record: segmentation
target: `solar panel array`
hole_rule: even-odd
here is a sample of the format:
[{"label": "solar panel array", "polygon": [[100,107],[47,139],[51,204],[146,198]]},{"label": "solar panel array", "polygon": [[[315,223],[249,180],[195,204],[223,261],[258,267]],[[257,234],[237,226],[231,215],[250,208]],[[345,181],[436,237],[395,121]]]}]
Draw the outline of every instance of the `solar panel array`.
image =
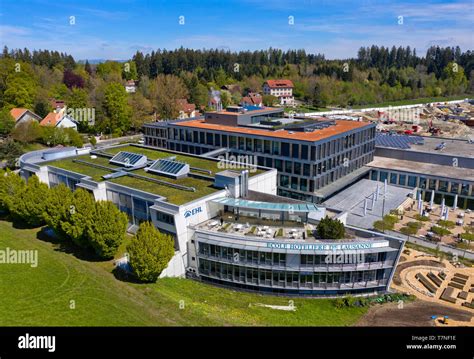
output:
[{"label": "solar panel array", "polygon": [[189,165],[185,163],[174,160],[168,159],[159,159],[152,164],[148,169],[148,171],[156,173],[161,174],[169,175],[175,177],[186,175],[189,171]]},{"label": "solar panel array", "polygon": [[410,149],[413,144],[424,144],[424,139],[419,136],[405,135],[393,134],[377,133],[375,139],[376,146],[387,147],[391,148],[404,149]]},{"label": "solar panel array", "polygon": [[144,155],[125,151],[120,151],[108,161],[111,163],[128,167],[133,167],[146,164],[148,158]]}]

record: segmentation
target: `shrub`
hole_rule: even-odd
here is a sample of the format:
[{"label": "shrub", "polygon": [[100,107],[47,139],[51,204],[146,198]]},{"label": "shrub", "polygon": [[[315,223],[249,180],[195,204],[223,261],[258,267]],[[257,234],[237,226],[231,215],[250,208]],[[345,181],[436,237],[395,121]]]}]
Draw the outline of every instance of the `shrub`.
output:
[{"label": "shrub", "polygon": [[100,201],[95,203],[95,207],[93,213],[93,220],[88,224],[86,232],[88,240],[98,256],[104,259],[113,257],[122,242],[126,232],[128,221],[126,214],[122,212],[110,201]]},{"label": "shrub", "polygon": [[320,220],[316,229],[319,238],[328,239],[341,239],[345,237],[345,229],[343,223],[337,219],[332,219],[327,216]]},{"label": "shrub", "polygon": [[439,220],[438,223],[438,225],[445,228],[449,228],[451,229],[455,227],[455,222],[447,220]]},{"label": "shrub", "polygon": [[430,220],[431,219],[427,216],[423,216],[419,214],[416,214],[415,217],[415,219],[422,222],[426,222]]},{"label": "shrub", "polygon": [[49,189],[47,185],[40,182],[37,176],[31,176],[28,180],[27,184],[21,188],[9,205],[9,209],[14,218],[20,220],[29,225],[35,227],[43,225],[44,223],[43,213],[45,212],[46,204],[44,200],[47,197]]},{"label": "shrub", "polygon": [[130,244],[127,248],[129,255],[131,267],[139,280],[146,282],[155,282],[161,273],[167,266],[174,254],[174,243],[172,237],[160,232],[149,222],[144,222],[140,224],[138,232]]}]

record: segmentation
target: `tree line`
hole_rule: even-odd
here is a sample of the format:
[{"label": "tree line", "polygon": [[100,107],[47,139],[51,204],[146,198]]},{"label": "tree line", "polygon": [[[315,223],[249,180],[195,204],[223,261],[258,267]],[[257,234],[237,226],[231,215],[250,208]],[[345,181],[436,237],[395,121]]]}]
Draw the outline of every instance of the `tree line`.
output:
[{"label": "tree line", "polygon": [[[423,58],[411,47],[381,47],[375,45],[360,48],[356,58],[329,60],[320,54],[310,54],[303,50],[284,50],[271,48],[266,50],[233,52],[220,49],[198,50],[181,48],[174,50],[157,50],[147,54],[137,51],[131,59],[122,62],[108,61],[97,64],[76,61],[72,56],[57,51],[18,49],[9,50],[4,48],[0,60],[0,110],[15,107],[27,107],[43,117],[52,109],[50,98],[64,100],[68,108],[93,108],[95,112],[95,125],[91,127],[87,122],[80,122],[80,132],[99,133],[116,136],[140,130],[144,122],[176,118],[179,113],[178,99],[186,99],[203,111],[208,108],[209,91],[231,83],[239,85],[241,92],[220,91],[223,105],[238,104],[243,96],[250,92],[261,92],[264,81],[271,78],[286,78],[293,81],[295,98],[307,106],[314,108],[325,108],[329,106],[353,106],[426,97],[436,97],[468,94],[474,92],[474,53],[469,50],[464,52],[458,47],[430,47]],[[127,80],[137,81],[136,93],[127,93],[124,88]]]},{"label": "tree line", "polygon": [[[125,238],[128,224],[127,216],[122,212],[110,201],[95,201],[93,195],[83,189],[78,189],[73,192],[64,183],[50,188],[39,180],[34,174],[26,182],[16,173],[9,171],[0,171],[0,211],[8,214],[13,221],[32,227],[47,226],[54,231],[54,235],[63,243],[73,244],[77,248],[95,255],[98,259],[109,259],[114,257]],[[131,268],[138,279],[144,281],[155,281],[166,266],[174,254],[174,242],[170,236],[160,233],[150,222],[143,222],[140,226],[138,231],[127,247],[129,254]]]}]

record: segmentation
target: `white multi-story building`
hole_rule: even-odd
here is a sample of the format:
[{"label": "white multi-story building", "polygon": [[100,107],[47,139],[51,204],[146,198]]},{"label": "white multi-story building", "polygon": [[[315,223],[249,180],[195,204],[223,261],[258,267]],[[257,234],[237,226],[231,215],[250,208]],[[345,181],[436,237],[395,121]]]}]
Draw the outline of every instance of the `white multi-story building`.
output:
[{"label": "white multi-story building", "polygon": [[263,93],[266,95],[271,95],[277,97],[279,100],[280,105],[294,105],[294,101],[293,90],[294,86],[291,80],[267,80],[263,86]]}]

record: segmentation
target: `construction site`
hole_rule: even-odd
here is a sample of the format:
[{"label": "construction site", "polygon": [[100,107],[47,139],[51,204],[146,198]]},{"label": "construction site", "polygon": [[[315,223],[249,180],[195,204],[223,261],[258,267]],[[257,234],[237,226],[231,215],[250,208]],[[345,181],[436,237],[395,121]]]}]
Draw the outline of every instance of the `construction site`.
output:
[{"label": "construction site", "polygon": [[422,104],[377,108],[370,108],[358,110],[335,110],[327,112],[313,113],[306,113],[305,116],[314,117],[323,117],[332,119],[361,120],[369,121],[377,123],[377,129],[381,132],[411,135],[414,134],[420,136],[433,136],[447,138],[455,138],[469,140],[474,140],[474,101],[466,99],[456,101]]}]

